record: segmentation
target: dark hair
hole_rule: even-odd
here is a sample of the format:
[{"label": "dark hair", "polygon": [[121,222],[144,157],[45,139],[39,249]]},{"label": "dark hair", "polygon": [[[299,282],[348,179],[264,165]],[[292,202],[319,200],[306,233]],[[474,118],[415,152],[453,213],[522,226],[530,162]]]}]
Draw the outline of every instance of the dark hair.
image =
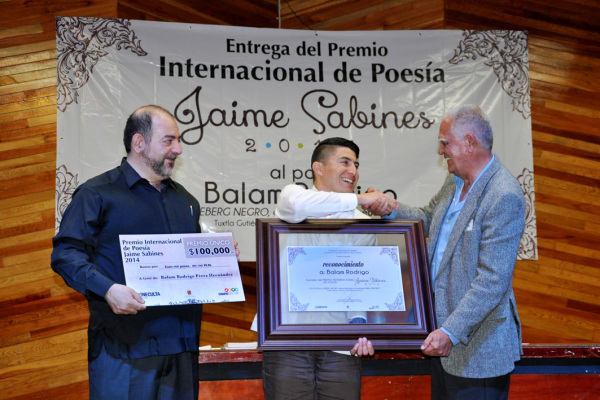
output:
[{"label": "dark hair", "polygon": [[150,143],[152,136],[152,117],[158,113],[162,112],[174,118],[170,112],[162,107],[155,105],[148,105],[136,109],[128,118],[125,126],[123,139],[125,147],[126,153],[131,152],[131,142],[133,137],[136,133],[140,133],[146,142]]},{"label": "dark hair", "polygon": [[324,161],[334,149],[336,147],[346,147],[351,149],[355,154],[358,160],[359,154],[359,149],[358,145],[354,142],[350,140],[339,137],[335,137],[331,138],[328,138],[320,142],[315,148],[312,155],[311,160],[311,166],[315,161],[324,162]]}]

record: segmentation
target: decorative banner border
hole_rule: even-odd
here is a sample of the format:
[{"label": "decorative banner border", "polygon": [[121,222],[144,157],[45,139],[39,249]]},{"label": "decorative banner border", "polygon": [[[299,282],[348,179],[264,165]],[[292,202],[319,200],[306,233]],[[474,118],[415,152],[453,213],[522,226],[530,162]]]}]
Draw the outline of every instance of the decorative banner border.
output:
[{"label": "decorative banner border", "polygon": [[448,171],[436,152],[439,121],[447,109],[463,103],[479,104],[491,116],[494,132],[494,151],[519,181],[527,201],[527,224],[518,258],[537,259],[527,32],[517,31],[418,31],[320,32],[230,27],[95,18],[57,17],[57,104],[58,136],[57,151],[56,220],[58,224],[77,184],[118,165],[125,154],[122,145],[122,132],[127,116],[140,105],[158,104],[173,112],[181,129],[184,154],[179,157],[174,177],[199,199],[202,207],[201,221],[204,232],[232,231],[240,246],[242,260],[255,260],[254,219],[273,216],[278,191],[288,183],[311,186],[310,156],[315,144],[327,137],[340,136],[352,139],[360,146],[361,175],[357,192],[372,186],[394,195],[399,201],[417,206],[427,203],[440,187]]}]

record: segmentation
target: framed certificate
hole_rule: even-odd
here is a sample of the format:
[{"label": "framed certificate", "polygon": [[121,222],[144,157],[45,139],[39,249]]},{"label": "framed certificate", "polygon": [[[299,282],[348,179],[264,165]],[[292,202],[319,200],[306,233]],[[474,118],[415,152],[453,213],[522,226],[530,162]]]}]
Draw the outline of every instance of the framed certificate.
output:
[{"label": "framed certificate", "polygon": [[258,350],[305,349],[349,350],[360,337],[366,337],[373,342],[376,349],[419,349],[423,341],[435,327],[435,321],[423,223],[415,220],[383,220],[379,219],[341,220],[317,219],[291,225],[278,219],[257,219],[257,282]]}]

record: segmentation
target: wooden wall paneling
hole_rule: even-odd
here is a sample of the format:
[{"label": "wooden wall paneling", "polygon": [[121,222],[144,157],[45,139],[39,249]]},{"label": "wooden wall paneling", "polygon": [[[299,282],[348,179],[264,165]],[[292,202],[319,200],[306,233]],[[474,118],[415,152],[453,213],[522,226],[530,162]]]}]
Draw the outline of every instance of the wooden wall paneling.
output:
[{"label": "wooden wall paneling", "polygon": [[8,1],[0,2],[0,323],[2,333],[0,340],[0,399],[49,398],[78,399],[87,398],[87,321],[89,315],[84,297],[68,288],[59,276],[53,273],[49,266],[51,239],[54,234],[54,210],[56,154],[56,60],[54,27],[56,15],[115,17],[116,1]]},{"label": "wooden wall paneling", "polygon": [[[520,295],[537,294],[564,296],[562,314],[558,313],[558,321],[564,315],[574,318],[569,304],[580,304],[587,313],[578,315],[579,320],[592,319],[595,327],[573,331],[561,330],[569,342],[597,343],[598,300],[597,251],[600,240],[597,232],[599,172],[598,110],[600,102],[598,87],[599,53],[598,19],[600,11],[598,2],[580,1],[554,3],[548,7],[537,1],[485,1],[480,2],[444,1],[444,29],[516,29],[530,31],[530,67],[536,198],[540,261],[519,261],[515,278],[515,287],[521,288]],[[379,1],[355,2],[297,0],[282,3],[282,21],[285,27],[300,29],[362,29],[367,23],[362,6],[376,14]],[[543,333],[540,326],[550,329],[557,320],[549,317],[551,311],[541,312],[531,304],[532,309],[525,309],[523,318],[526,341],[537,342],[562,336],[555,333]],[[406,10],[411,1],[386,2],[388,14],[398,18],[399,10]],[[577,271],[563,271],[563,259],[576,261],[570,267]],[[410,15],[400,28],[410,29]],[[529,307],[530,301],[519,302],[520,308]],[[548,265],[543,262],[559,261],[557,265]],[[340,25],[339,20],[344,20],[347,25]]]},{"label": "wooden wall paneling", "polygon": [[262,387],[262,380],[256,379],[244,379],[246,380],[226,381],[216,381],[203,383],[200,387],[199,399],[210,399],[231,400],[238,400],[242,399],[247,400],[264,400],[264,397]]},{"label": "wooden wall paneling", "polygon": [[446,0],[444,4],[445,14],[444,20],[446,29],[527,29],[532,37],[546,39],[554,46],[567,45],[563,48],[583,54],[593,52],[597,57],[600,47],[600,33],[597,29],[598,25],[599,6],[596,1],[582,1],[574,0],[550,3],[534,0],[517,1],[481,0],[477,2],[454,0]]},{"label": "wooden wall paneling", "polygon": [[215,347],[219,347],[228,342],[253,342],[257,340],[256,332],[250,330],[252,322],[256,313],[256,276],[254,262],[240,262],[240,268],[244,293],[246,298],[245,302],[206,304],[203,307],[202,326],[200,340],[200,346],[209,345]]},{"label": "wooden wall paneling", "polygon": [[[600,61],[600,4],[594,0],[569,0],[551,3],[540,0],[481,0],[475,3],[457,0],[281,0],[282,28],[330,30],[429,29],[517,29],[529,31],[530,75],[539,261],[518,261],[514,284],[523,324],[524,341],[534,343],[600,343],[600,241],[598,232],[600,209],[600,95],[598,75]],[[38,1],[0,1],[0,329],[0,399],[87,399],[86,299],[66,286],[49,268],[50,240],[54,234],[54,186],[56,127],[55,16],[116,17],[181,22],[277,28],[277,0],[228,0],[220,2],[169,0],[94,0]],[[256,292],[253,263],[241,263],[247,302],[205,306],[201,343],[219,346],[229,341],[255,341],[256,333],[247,330],[255,314]],[[543,390],[538,386],[546,381],[538,376],[515,375],[510,398],[554,398],[564,392]],[[245,381],[234,387],[253,393],[260,390],[260,381]],[[555,377],[561,386],[576,388],[571,376]],[[399,394],[413,393],[409,381],[396,385]],[[383,388],[392,382],[383,378],[372,387]]]},{"label": "wooden wall paneling", "polygon": [[443,0],[437,0],[397,0],[393,1],[385,0],[341,1],[292,0],[281,2],[281,16],[282,28],[289,29],[340,30],[381,30],[404,29],[440,29],[443,24]]},{"label": "wooden wall paneling", "polygon": [[160,21],[179,22],[202,24],[232,25],[250,27],[277,28],[277,0],[221,0],[217,2],[197,0],[193,1],[169,0],[119,0],[118,5],[118,14],[120,18]]},{"label": "wooden wall paneling", "polygon": [[592,1],[570,1],[543,5],[538,1],[510,2],[483,1],[475,3],[451,0],[445,2],[445,28],[460,29],[519,29],[529,31],[531,101],[534,156],[534,171],[539,261],[518,261],[513,284],[523,325],[524,341],[537,343],[541,340],[563,341],[573,343],[599,343],[600,266],[598,262],[600,239],[598,235],[600,149],[598,70],[600,66],[600,37],[598,33],[600,10],[600,4]]}]

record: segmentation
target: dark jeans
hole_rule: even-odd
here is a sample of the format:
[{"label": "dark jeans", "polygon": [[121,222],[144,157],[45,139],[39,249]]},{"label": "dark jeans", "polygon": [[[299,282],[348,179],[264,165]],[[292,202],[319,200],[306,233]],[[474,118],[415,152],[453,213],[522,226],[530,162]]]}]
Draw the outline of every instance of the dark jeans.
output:
[{"label": "dark jeans", "polygon": [[197,400],[199,387],[198,362],[198,354],[190,352],[181,353],[173,355],[159,356],[137,359],[117,359],[112,357],[103,349],[99,356],[90,362],[88,367],[89,373],[90,400]]},{"label": "dark jeans", "polygon": [[489,378],[467,378],[455,376],[447,373],[443,368],[439,357],[433,357],[431,360],[432,373],[431,378],[431,400],[508,400],[510,381],[510,374]]},{"label": "dark jeans", "polygon": [[286,399],[305,400],[323,399],[360,400],[361,384],[361,364],[360,357],[346,355],[328,351],[263,351],[263,387],[266,400],[282,400]]}]

